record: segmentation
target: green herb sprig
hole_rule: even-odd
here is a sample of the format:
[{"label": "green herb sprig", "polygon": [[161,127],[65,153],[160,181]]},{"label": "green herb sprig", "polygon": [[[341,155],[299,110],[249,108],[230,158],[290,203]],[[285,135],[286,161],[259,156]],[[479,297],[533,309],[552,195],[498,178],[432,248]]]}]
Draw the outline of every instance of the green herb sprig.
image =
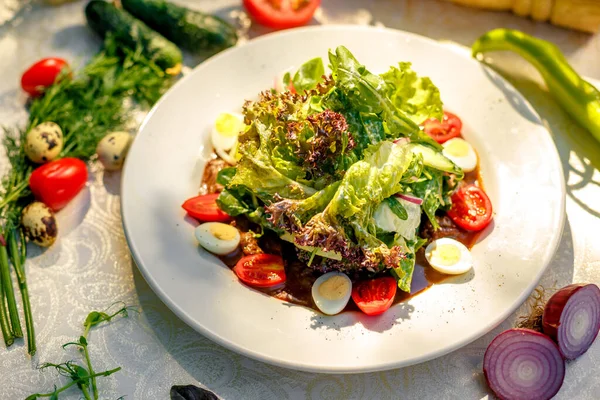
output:
[{"label": "green herb sprig", "polygon": [[27,397],[26,400],[32,400],[45,397],[50,397],[50,399],[58,399],[59,394],[73,386],[77,386],[86,400],[97,400],[99,397],[96,378],[109,376],[121,370],[121,366],[112,369],[100,372],[95,372],[92,366],[91,360],[88,349],[88,339],[91,328],[111,321],[117,316],[127,317],[129,312],[136,308],[126,306],[122,303],[118,303],[122,305],[117,311],[109,314],[108,311],[94,311],[90,312],[84,322],[84,331],[77,341],[65,343],[62,347],[64,349],[70,346],[76,346],[82,352],[85,366],[78,364],[73,361],[68,361],[60,364],[50,363],[45,363],[39,366],[40,370],[51,368],[56,369],[60,375],[71,379],[68,383],[59,388],[55,384],[53,392],[43,393],[36,393]]},{"label": "green herb sprig", "polygon": [[6,346],[12,345],[15,337],[23,337],[15,301],[10,276],[11,265],[15,269],[22,298],[29,354],[33,355],[36,351],[35,336],[24,266],[26,255],[25,239],[20,228],[21,211],[33,199],[27,183],[35,166],[27,158],[24,149],[25,138],[28,131],[42,122],[51,121],[56,123],[63,129],[65,143],[60,157],[75,157],[86,160],[95,154],[97,144],[102,137],[113,131],[124,129],[136,108],[147,108],[156,102],[174,80],[151,61],[143,55],[141,45],[135,50],[122,46],[117,38],[109,36],[105,39],[102,50],[79,71],[63,71],[56,83],[48,88],[41,97],[32,100],[29,108],[30,114],[27,125],[23,129],[5,128],[2,143],[5,149],[10,167],[0,183],[0,233],[7,241],[0,240],[0,318],[0,325]]}]

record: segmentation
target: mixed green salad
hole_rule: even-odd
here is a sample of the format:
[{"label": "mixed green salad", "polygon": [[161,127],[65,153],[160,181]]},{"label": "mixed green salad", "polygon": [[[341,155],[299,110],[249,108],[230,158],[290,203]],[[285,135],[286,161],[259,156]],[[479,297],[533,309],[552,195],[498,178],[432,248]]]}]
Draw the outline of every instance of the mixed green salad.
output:
[{"label": "mixed green salad", "polygon": [[417,235],[423,211],[435,229],[438,225],[435,215],[438,209],[448,210],[452,203],[450,197],[464,175],[462,169],[442,154],[442,146],[423,131],[419,124],[428,119],[443,120],[443,108],[438,89],[429,78],[417,76],[410,63],[402,62],[379,75],[369,72],[344,46],[329,52],[331,75],[325,77],[322,59],[315,58],[302,65],[294,75],[286,74],[284,80],[294,90],[262,92],[258,100],[246,102],[243,109],[246,128],[240,133],[237,148],[237,165],[220,171],[218,180],[224,187],[217,200],[218,207],[230,216],[244,216],[265,229],[276,231],[283,239],[296,244],[299,258],[312,268],[325,272],[335,270],[347,272],[366,270],[374,273],[390,269],[401,290],[409,292],[415,261],[415,253],[426,241]]}]

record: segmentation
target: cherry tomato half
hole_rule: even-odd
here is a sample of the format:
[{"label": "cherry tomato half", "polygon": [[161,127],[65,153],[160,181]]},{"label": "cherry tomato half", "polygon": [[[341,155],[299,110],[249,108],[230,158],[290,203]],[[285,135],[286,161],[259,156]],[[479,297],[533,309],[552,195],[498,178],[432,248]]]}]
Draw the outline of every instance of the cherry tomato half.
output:
[{"label": "cherry tomato half", "polygon": [[45,204],[54,211],[58,211],[67,205],[82,189],[87,181],[88,175],[86,164],[82,161],[76,158],[63,158],[43,165],[35,169],[32,173],[29,180],[29,185],[32,192],[37,199]]},{"label": "cherry tomato half", "polygon": [[453,138],[460,136],[462,128],[462,122],[457,116],[449,112],[445,111],[442,121],[434,118],[428,119],[422,123],[425,132],[432,138],[441,144]]},{"label": "cherry tomato half", "polygon": [[352,293],[352,298],[361,311],[368,315],[379,315],[386,311],[392,305],[397,289],[397,284],[395,279],[391,277],[382,277],[369,280],[363,281],[354,286]]},{"label": "cherry tomato half", "polygon": [[218,193],[212,193],[214,194],[201,195],[188,199],[183,203],[182,207],[191,217],[204,222],[225,222],[231,220],[231,217],[220,209],[216,202],[219,195]]},{"label": "cherry tomato half", "polygon": [[33,97],[37,97],[43,92],[39,89],[47,88],[53,84],[63,68],[68,68],[68,63],[64,60],[60,58],[45,58],[30,66],[23,74],[21,80],[21,85],[23,90]]},{"label": "cherry tomato half", "polygon": [[258,287],[270,287],[285,282],[286,277],[283,260],[280,256],[265,254],[256,254],[244,257],[234,266],[233,270],[240,280],[251,286]]},{"label": "cherry tomato half", "polygon": [[452,202],[452,206],[447,215],[460,227],[469,231],[479,231],[484,229],[490,222],[492,218],[492,205],[490,199],[484,191],[475,185],[464,185],[457,190],[451,197]]},{"label": "cherry tomato half", "polygon": [[320,4],[322,0],[244,0],[243,4],[253,20],[262,25],[276,29],[283,29],[301,26],[307,24]]}]

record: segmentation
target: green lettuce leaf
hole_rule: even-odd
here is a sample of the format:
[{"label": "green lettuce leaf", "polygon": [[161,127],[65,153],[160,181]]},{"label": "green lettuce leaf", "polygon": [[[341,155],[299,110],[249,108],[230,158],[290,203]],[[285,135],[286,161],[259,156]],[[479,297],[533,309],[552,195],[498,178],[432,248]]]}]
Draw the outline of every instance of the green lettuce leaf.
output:
[{"label": "green lettuce leaf", "polygon": [[390,141],[385,141],[369,147],[365,152],[365,158],[353,164],[348,170],[324,210],[311,217],[309,221],[296,231],[296,243],[305,246],[319,247],[329,251],[335,251],[354,262],[355,267],[363,267],[375,271],[382,267],[396,267],[403,254],[396,248],[390,248],[376,236],[377,232],[373,214],[377,205],[397,191],[399,183],[411,162],[412,154],[406,145],[397,145]]},{"label": "green lettuce leaf", "polygon": [[424,200],[421,207],[426,214],[432,225],[436,230],[440,227],[435,217],[436,212],[440,206],[445,205],[446,201],[443,190],[443,173],[427,166],[424,171],[425,178],[411,185],[412,194]]},{"label": "green lettuce leaf", "polygon": [[329,51],[329,61],[336,87],[340,88],[347,97],[354,108],[362,113],[370,113],[382,116],[390,135],[394,138],[406,136],[414,141],[427,143],[437,149],[441,149],[440,145],[423,132],[417,124],[401,109],[396,106],[387,95],[395,89],[390,89],[383,78],[368,71],[364,65],[360,64],[347,48],[340,46],[334,51]]},{"label": "green lettuce leaf", "polygon": [[[252,125],[247,134],[250,136],[258,137],[258,143],[242,140],[242,134],[240,137],[240,142],[239,151],[242,156],[236,168],[236,173],[229,183],[232,186],[244,186],[251,190],[255,195],[263,201],[268,203],[272,201],[276,195],[281,197],[293,199],[305,198],[315,193],[315,189],[300,183],[288,177],[275,168],[271,160],[269,148],[271,144],[269,131],[266,126],[257,120]],[[255,130],[257,135],[251,134]]]},{"label": "green lettuce leaf", "polygon": [[387,97],[387,87],[383,78],[368,71],[364,65],[360,64],[347,48],[340,46],[333,52],[329,52],[330,67],[332,71],[336,86],[344,92],[355,109],[363,113],[384,114],[389,130],[408,135],[419,129],[418,125],[397,109]]},{"label": "green lettuce leaf", "polygon": [[416,252],[422,245],[422,239],[417,238],[416,240],[406,240],[401,235],[396,235],[393,244],[401,249],[405,256],[400,261],[398,266],[392,269],[392,273],[396,279],[399,289],[410,294],[411,288],[412,278],[416,261]]},{"label": "green lettuce leaf", "polygon": [[[317,251],[323,254],[334,254],[343,260],[332,266],[334,260],[316,261],[325,265],[322,269],[365,269],[376,272],[386,269],[392,270],[402,290],[409,291],[415,260],[415,252],[420,242],[416,234],[424,211],[436,227],[435,215],[437,209],[449,207],[450,183],[462,179],[462,171],[440,154],[441,147],[420,129],[418,124],[430,117],[442,117],[442,106],[438,90],[428,78],[419,77],[410,67],[410,63],[402,63],[381,75],[370,73],[345,47],[341,46],[328,54],[332,76],[325,78],[322,59],[315,58],[302,65],[294,75],[287,74],[284,82],[292,84],[301,95],[288,91],[282,93],[264,92],[257,101],[248,101],[244,107],[246,130],[239,136],[238,151],[241,157],[236,168],[224,170],[218,180],[226,187],[217,202],[230,215],[243,214],[294,242],[301,249],[313,249],[312,254],[298,254],[312,261]],[[424,200],[422,206],[402,202],[393,197],[398,192],[414,194]]]},{"label": "green lettuce leaf", "polygon": [[297,92],[302,94],[306,91],[314,89],[319,83],[323,81],[324,71],[324,67],[322,59],[320,57],[309,60],[300,67],[291,80],[294,88]]},{"label": "green lettuce leaf", "polygon": [[419,77],[411,68],[411,63],[405,62],[400,62],[398,67],[391,67],[389,71],[381,75],[386,84],[387,92],[387,96],[391,101],[395,107],[405,112],[408,117],[415,123],[420,124],[429,118],[436,118],[441,120],[443,116],[443,106],[438,88],[432,82],[428,77]]},{"label": "green lettuce leaf", "polygon": [[406,146],[397,145],[390,141],[386,141],[370,147],[365,151],[365,157],[352,165],[346,173],[338,190],[327,209],[331,214],[349,218],[358,213],[364,212],[369,208],[373,208],[385,199],[398,191],[398,185],[404,173],[411,163],[412,154]]}]

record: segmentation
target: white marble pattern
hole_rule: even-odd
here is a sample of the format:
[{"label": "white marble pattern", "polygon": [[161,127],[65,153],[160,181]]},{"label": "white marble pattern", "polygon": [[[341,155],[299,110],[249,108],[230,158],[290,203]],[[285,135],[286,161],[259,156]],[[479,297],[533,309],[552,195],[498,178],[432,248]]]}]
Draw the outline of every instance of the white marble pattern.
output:
[{"label": "white marble pattern", "polygon": [[[226,350],[198,334],[174,316],[148,287],[132,262],[121,228],[119,209],[119,173],[104,173],[95,166],[88,188],[60,217],[66,228],[56,246],[43,252],[31,246],[27,269],[38,340],[38,353],[31,361],[26,355],[26,346],[21,342],[7,350],[0,346],[0,399],[20,399],[33,392],[51,389],[57,378],[52,371],[40,372],[34,368],[39,362],[64,360],[75,357],[74,353],[63,351],[59,346],[80,334],[82,320],[90,310],[105,307],[116,300],[139,305],[141,313],[92,332],[90,350],[97,369],[123,366],[123,371],[101,381],[101,398],[166,399],[171,385],[193,383],[205,385],[225,399],[473,399],[491,398],[481,371],[483,352],[496,333],[512,325],[522,309],[490,333],[468,346],[444,357],[412,367],[379,373],[347,375],[322,375],[292,371],[257,362]],[[509,55],[497,55],[493,59],[499,69],[528,99],[549,127],[559,151],[567,183],[567,221],[559,249],[550,267],[542,279],[542,285],[559,287],[574,281],[600,283],[600,245],[596,236],[600,228],[600,145],[565,115],[545,92],[535,71],[519,59]],[[478,11],[436,1],[384,0],[369,2],[358,0],[325,0],[317,19],[322,23],[380,24],[463,45],[469,45],[479,35],[489,29],[501,26],[517,28],[553,41],[561,47],[578,72],[600,80],[600,35],[592,36],[522,19],[509,14]],[[0,7],[0,107],[0,124],[20,124],[26,119],[25,96],[17,86],[23,69],[38,58],[56,54],[82,63],[96,51],[99,42],[83,25],[83,1],[54,8],[42,7],[29,0],[0,0]],[[598,340],[587,353],[568,365],[566,380],[556,399],[600,399],[600,344]],[[216,12],[225,17],[238,13],[240,2],[235,0],[186,1],[193,7]],[[263,28],[252,26],[247,35],[253,37],[268,32]],[[79,399],[77,392],[66,392],[65,399]],[[0,172],[6,165],[0,153]]]}]

